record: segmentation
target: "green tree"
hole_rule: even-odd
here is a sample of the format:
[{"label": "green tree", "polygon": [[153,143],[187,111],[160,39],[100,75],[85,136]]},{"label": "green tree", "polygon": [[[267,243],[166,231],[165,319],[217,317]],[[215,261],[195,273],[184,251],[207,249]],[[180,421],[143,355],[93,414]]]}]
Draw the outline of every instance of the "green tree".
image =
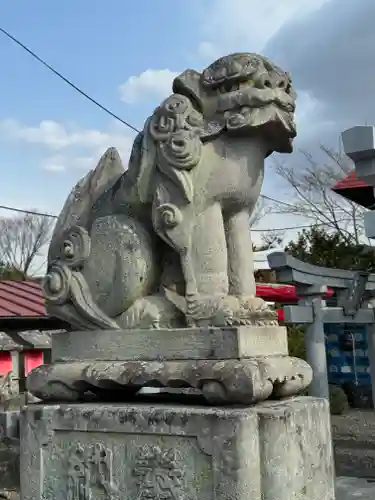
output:
[{"label": "green tree", "polygon": [[328,232],[319,226],[312,226],[311,228],[304,230],[300,233],[295,241],[290,241],[284,250],[297,258],[305,262],[319,266],[350,270],[375,271],[375,252],[373,248],[364,244],[358,244],[355,237],[351,240],[340,232]]},{"label": "green tree", "polygon": [[[356,239],[354,236],[351,242],[347,235],[340,232],[328,232],[320,226],[314,226],[310,228],[302,231],[294,241],[290,241],[284,250],[302,261],[315,265],[332,268],[337,268],[349,270],[356,270],[373,271],[375,268],[375,254],[374,249],[366,245],[355,243]],[[290,354],[297,357],[305,358],[304,335],[305,327],[301,325],[288,325],[288,339]]]}]

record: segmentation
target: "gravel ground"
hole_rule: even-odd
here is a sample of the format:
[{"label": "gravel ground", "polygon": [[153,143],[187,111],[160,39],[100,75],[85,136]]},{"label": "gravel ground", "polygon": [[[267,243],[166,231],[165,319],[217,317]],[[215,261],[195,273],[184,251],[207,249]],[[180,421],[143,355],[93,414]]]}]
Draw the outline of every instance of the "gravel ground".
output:
[{"label": "gravel ground", "polygon": [[375,479],[375,412],[370,410],[366,411],[352,410],[346,414],[341,416],[332,416],[332,434],[335,454],[336,472],[339,476],[359,477],[367,479]]},{"label": "gravel ground", "polygon": [[366,439],[370,436],[375,444],[375,410],[350,410],[350,411],[341,416],[333,415],[331,418],[333,432],[334,434],[347,435],[348,438],[353,437],[358,438],[358,437]]},{"label": "gravel ground", "polygon": [[375,482],[369,482],[364,479],[351,478],[343,477],[339,477],[336,481],[336,500],[375,500]]}]

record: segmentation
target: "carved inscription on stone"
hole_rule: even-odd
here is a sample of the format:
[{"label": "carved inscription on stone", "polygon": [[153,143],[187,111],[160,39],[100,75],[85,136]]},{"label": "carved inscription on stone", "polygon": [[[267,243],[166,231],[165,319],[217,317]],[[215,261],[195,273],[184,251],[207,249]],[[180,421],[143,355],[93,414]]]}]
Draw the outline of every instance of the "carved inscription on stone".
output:
[{"label": "carved inscription on stone", "polygon": [[184,486],[184,469],[180,461],[176,450],[172,449],[163,449],[156,445],[144,445],[141,449],[136,459],[135,465],[132,472],[136,479],[138,490],[137,500],[145,500],[149,499],[164,500],[180,500],[184,498],[186,492]]},{"label": "carved inscription on stone", "polygon": [[112,451],[106,448],[102,444],[98,443],[83,446],[79,443],[70,449],[68,475],[68,500],[118,500],[117,489],[114,484],[113,480],[112,461]]}]

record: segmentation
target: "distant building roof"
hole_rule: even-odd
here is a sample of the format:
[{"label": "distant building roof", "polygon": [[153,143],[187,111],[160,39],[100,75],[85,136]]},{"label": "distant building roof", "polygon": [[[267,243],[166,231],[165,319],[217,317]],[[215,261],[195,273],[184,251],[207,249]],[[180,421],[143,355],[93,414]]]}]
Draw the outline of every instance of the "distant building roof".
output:
[{"label": "distant building roof", "polygon": [[54,330],[64,329],[69,326],[60,319],[49,316],[46,311],[42,289],[40,283],[35,281],[22,281],[0,280],[0,331],[5,330],[8,332],[16,332],[36,330]]},{"label": "distant building roof", "polygon": [[5,280],[0,282],[0,319],[4,318],[19,317],[36,317],[47,316],[41,286],[38,282],[30,281],[15,281]]},{"label": "distant building roof", "polygon": [[368,208],[372,207],[375,203],[375,199],[374,194],[373,187],[368,185],[362,180],[357,178],[355,172],[351,172],[347,177],[336,183],[332,190],[337,193],[341,195],[345,198],[358,204],[364,207]]}]

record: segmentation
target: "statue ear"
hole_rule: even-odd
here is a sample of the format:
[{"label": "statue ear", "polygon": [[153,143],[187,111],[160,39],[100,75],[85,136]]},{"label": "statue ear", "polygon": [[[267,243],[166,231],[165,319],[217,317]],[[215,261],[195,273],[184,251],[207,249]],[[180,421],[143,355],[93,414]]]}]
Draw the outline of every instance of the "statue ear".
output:
[{"label": "statue ear", "polygon": [[184,95],[190,99],[199,112],[203,112],[203,94],[201,84],[201,74],[194,70],[188,69],[174,79],[173,84],[173,92]]}]

